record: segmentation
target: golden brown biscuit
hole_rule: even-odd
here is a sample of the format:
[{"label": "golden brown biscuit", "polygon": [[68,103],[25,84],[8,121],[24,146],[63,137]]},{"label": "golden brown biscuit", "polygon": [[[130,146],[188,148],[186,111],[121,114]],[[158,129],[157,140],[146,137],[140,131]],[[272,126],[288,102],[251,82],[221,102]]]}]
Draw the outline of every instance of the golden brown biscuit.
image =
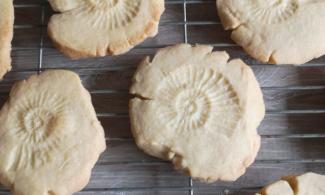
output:
[{"label": "golden brown biscuit", "polygon": [[228,62],[229,57],[226,52],[212,52],[213,47],[201,45],[193,46],[185,44],[160,49],[151,62],[147,59],[140,65],[134,77],[133,84],[129,92],[137,96],[130,101],[130,114],[132,129],[137,145],[148,154],[164,159],[172,161],[176,168],[186,172],[195,178],[210,182],[218,180],[232,181],[237,179],[254,160],[260,145],[260,137],[257,133],[256,129],[264,116],[265,109],[260,88],[251,69],[240,60],[233,60]]},{"label": "golden brown biscuit", "polygon": [[294,193],[291,187],[288,182],[284,180],[281,180],[274,183],[267,186],[268,187],[263,188],[261,194],[264,195],[294,195]]},{"label": "golden brown biscuit", "polygon": [[261,191],[261,195],[325,195],[325,176],[310,172],[299,176],[290,176],[284,177],[279,181],[272,184],[266,187]]},{"label": "golden brown biscuit", "polygon": [[299,176],[293,177],[288,177],[286,178],[291,185],[295,193],[295,195],[325,195],[325,175],[316,174],[316,173],[309,172]]},{"label": "golden brown biscuit", "polygon": [[220,18],[224,26],[228,30],[233,30],[231,36],[234,41],[245,49],[245,51],[253,57],[263,62],[268,62],[276,64],[302,64],[319,57],[325,54],[325,1],[321,0],[230,0],[217,0],[217,5]]},{"label": "golden brown biscuit", "polygon": [[11,70],[11,59],[10,55],[11,49],[11,42],[13,37],[13,33],[14,13],[13,0],[1,0],[0,3],[0,81],[6,73]]},{"label": "golden brown biscuit", "polygon": [[57,70],[53,71],[47,71],[39,75],[35,75],[14,85],[11,91],[9,99],[3,107],[0,112],[0,183],[7,187],[12,189],[14,195],[56,194],[65,195],[69,195],[80,190],[85,187],[90,178],[91,170],[99,157],[100,153],[104,151],[106,146],[103,128],[97,118],[92,104],[90,95],[82,85],[80,79],[76,74],[69,71]]},{"label": "golden brown biscuit", "polygon": [[48,26],[48,32],[54,43],[64,54],[72,58],[79,58],[121,54],[126,52],[136,45],[142,42],[148,37],[152,37],[156,35],[158,31],[158,24],[161,16],[164,10],[164,0],[48,0],[54,9],[63,13],[52,16]]}]

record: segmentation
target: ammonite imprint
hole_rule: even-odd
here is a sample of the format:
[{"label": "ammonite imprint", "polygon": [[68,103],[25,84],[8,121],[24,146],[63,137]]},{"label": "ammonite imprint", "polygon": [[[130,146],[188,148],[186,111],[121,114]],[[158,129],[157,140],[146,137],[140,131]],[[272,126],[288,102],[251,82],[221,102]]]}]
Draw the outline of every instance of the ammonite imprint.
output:
[{"label": "ammonite imprint", "polygon": [[160,110],[161,120],[177,131],[188,131],[203,128],[208,123],[212,123],[215,129],[211,129],[211,132],[223,133],[229,137],[235,129],[235,126],[240,117],[240,107],[238,97],[230,84],[223,75],[211,69],[196,68],[190,67],[182,67],[167,75],[162,82],[159,88],[159,101],[163,102],[159,108]]},{"label": "ammonite imprint", "polygon": [[76,1],[66,0],[48,0],[53,8],[62,12],[52,16],[48,23],[48,31],[49,35],[54,41],[57,48],[69,57],[75,59],[87,57],[91,57],[111,55],[119,55],[128,51],[136,45],[142,42],[148,37],[156,36],[158,32],[158,24],[161,16],[165,8],[164,0],[80,0]]},{"label": "ammonite imprint", "polygon": [[64,117],[64,100],[59,97],[51,95],[45,92],[41,92],[35,96],[25,97],[19,102],[17,104],[15,108],[15,117],[17,122],[15,127],[9,132],[11,136],[16,137],[18,146],[20,145],[19,151],[20,153],[18,161],[16,163],[16,168],[25,167],[36,168],[51,160],[51,154],[59,144],[61,138],[56,131],[56,127]]},{"label": "ammonite imprint", "polygon": [[250,9],[251,19],[254,20],[259,19],[257,20],[263,21],[268,24],[276,23],[280,23],[288,19],[295,14],[299,6],[299,4],[298,0],[251,0],[251,5]]},{"label": "ammonite imprint", "polygon": [[130,121],[132,133],[138,146],[149,155],[171,161],[176,169],[187,173],[194,178],[209,182],[220,180],[233,181],[243,174],[245,170],[253,161],[259,148],[260,138],[257,134],[256,129],[264,115],[264,108],[263,97],[253,72],[245,63],[238,59],[229,61],[229,56],[226,52],[214,51],[211,46],[199,45],[179,44],[159,50],[152,60],[146,58],[138,68],[133,79],[133,83],[129,92],[137,96],[130,101]]},{"label": "ammonite imprint", "polygon": [[83,15],[84,13],[89,14],[89,20],[88,20],[93,27],[103,29],[108,29],[110,30],[125,26],[132,21],[132,20],[139,12],[140,7],[142,0],[131,0],[133,1],[125,0],[97,0],[93,6],[87,6],[78,14]]},{"label": "ammonite imprint", "polygon": [[71,71],[61,70],[48,70],[41,73],[33,75],[26,79],[18,82],[14,84],[11,91],[8,99],[0,111],[0,184],[12,189],[13,194],[28,195],[41,194],[45,195],[64,194],[72,194],[80,190],[87,185],[91,174],[91,170],[99,157],[100,153],[104,151],[106,147],[104,131],[97,119],[95,111],[91,103],[90,94],[83,86],[79,76]]}]

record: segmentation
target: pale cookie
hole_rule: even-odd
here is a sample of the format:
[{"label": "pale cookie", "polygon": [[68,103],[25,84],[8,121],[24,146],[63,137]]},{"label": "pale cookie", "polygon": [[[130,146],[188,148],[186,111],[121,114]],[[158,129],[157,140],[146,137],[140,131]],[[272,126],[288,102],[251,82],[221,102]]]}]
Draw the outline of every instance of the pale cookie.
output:
[{"label": "pale cookie", "polygon": [[210,182],[221,180],[231,181],[235,180],[244,173],[246,168],[254,161],[260,145],[260,137],[257,133],[256,129],[264,116],[265,109],[260,88],[251,69],[239,59],[228,62],[229,57],[226,52],[212,52],[213,47],[201,45],[193,46],[185,44],[181,44],[159,50],[151,63],[148,58],[138,67],[130,92],[138,97],[130,100],[130,115],[133,134],[139,147],[149,154],[164,159],[172,161],[176,168],[186,172],[195,178]]},{"label": "pale cookie", "polygon": [[261,191],[261,195],[325,195],[325,176],[310,172],[311,173],[306,173],[300,176],[288,176],[277,182],[268,186]]},{"label": "pale cookie", "polygon": [[320,175],[315,173],[309,172],[311,173],[307,173],[300,176],[295,177],[291,177],[287,178],[291,184],[295,193],[295,195],[325,195],[325,175]]},{"label": "pale cookie", "polygon": [[96,116],[95,110],[92,105],[90,95],[82,85],[80,79],[76,74],[69,71],[56,70],[54,71],[47,71],[39,75],[35,75],[14,85],[11,91],[9,99],[0,112],[0,183],[7,187],[12,189],[14,195],[69,195],[80,190],[85,187],[90,178],[91,170],[98,159],[100,154],[105,150],[106,146],[104,132],[102,127]]},{"label": "pale cookie", "polygon": [[234,41],[245,49],[245,51],[253,57],[261,61],[277,64],[302,64],[319,57],[325,54],[325,0],[217,0],[217,5],[220,18],[225,28],[229,30],[233,30],[231,36]]},{"label": "pale cookie", "polygon": [[263,189],[262,188],[261,194],[264,195],[294,195],[294,193],[291,187],[288,182],[284,180],[281,180],[279,181],[269,185]]},{"label": "pale cookie", "polygon": [[73,59],[79,58],[121,54],[126,52],[149,37],[154,37],[158,32],[158,26],[160,18],[164,10],[164,0],[49,0],[54,10],[62,12],[51,17],[48,26],[48,32],[54,43],[61,52]]},{"label": "pale cookie", "polygon": [[13,1],[14,0],[0,0],[0,81],[6,73],[11,70],[11,59],[10,55],[11,51],[11,43],[13,36],[14,13]]}]

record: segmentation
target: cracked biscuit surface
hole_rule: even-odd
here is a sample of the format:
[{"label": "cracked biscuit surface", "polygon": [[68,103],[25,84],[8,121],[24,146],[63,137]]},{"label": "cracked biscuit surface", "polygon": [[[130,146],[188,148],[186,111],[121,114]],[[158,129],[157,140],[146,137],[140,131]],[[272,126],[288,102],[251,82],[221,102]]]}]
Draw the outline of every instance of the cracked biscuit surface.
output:
[{"label": "cracked biscuit surface", "polygon": [[218,180],[232,181],[237,179],[254,160],[260,145],[260,138],[256,130],[264,115],[265,109],[260,88],[251,69],[240,60],[233,60],[228,62],[229,57],[226,52],[212,52],[213,47],[201,45],[193,46],[185,44],[160,49],[151,62],[148,58],[140,65],[134,77],[133,84],[129,92],[137,96],[130,101],[130,113],[132,132],[136,140],[137,145],[148,154],[164,159],[172,161],[176,169],[186,172],[195,178],[210,182]]},{"label": "cracked biscuit surface", "polygon": [[54,43],[60,51],[72,58],[79,58],[121,54],[126,52],[136,45],[142,42],[148,37],[154,37],[158,32],[158,24],[161,16],[164,10],[164,0],[49,0],[54,10],[62,12],[51,17],[48,27],[48,32]]},{"label": "cracked biscuit surface", "polygon": [[263,62],[267,62],[277,64],[302,64],[319,57],[325,54],[325,36],[323,36],[325,32],[325,0],[217,0],[218,13],[225,28],[232,31],[231,38],[238,44],[243,47],[246,52],[253,57]]},{"label": "cracked biscuit surface", "polygon": [[45,195],[49,194],[54,195],[69,195],[82,189],[89,181],[91,170],[98,159],[100,154],[104,151],[106,147],[104,131],[100,123],[97,118],[92,104],[90,95],[82,85],[80,79],[76,74],[69,71],[57,70],[53,71],[46,71],[39,75],[35,75],[14,85],[11,91],[9,99],[0,111],[0,183],[7,187],[12,189],[14,195],[29,195],[36,194]]},{"label": "cracked biscuit surface", "polygon": [[0,3],[0,81],[6,73],[11,70],[11,59],[10,55],[11,51],[11,43],[13,36],[14,13],[13,1],[14,0],[1,0]]}]

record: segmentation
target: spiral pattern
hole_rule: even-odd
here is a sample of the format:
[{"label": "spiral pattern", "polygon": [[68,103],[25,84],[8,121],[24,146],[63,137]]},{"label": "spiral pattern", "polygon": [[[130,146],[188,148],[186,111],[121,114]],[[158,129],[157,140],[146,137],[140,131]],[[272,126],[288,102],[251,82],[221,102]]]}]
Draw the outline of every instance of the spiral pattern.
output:
[{"label": "spiral pattern", "polygon": [[257,19],[264,22],[268,24],[280,23],[287,20],[293,16],[296,12],[299,6],[299,4],[298,0],[256,0],[251,0],[250,14],[251,14],[250,18],[253,20]]},{"label": "spiral pattern", "polygon": [[44,92],[40,92],[39,94],[32,96],[23,98],[15,105],[15,121],[17,121],[16,126],[11,129],[9,136],[14,137],[19,140],[18,142],[20,146],[18,151],[19,153],[16,168],[27,168],[25,167],[34,168],[39,167],[50,161],[51,155],[48,153],[52,153],[59,144],[61,139],[56,130],[56,125],[60,119],[64,118],[64,100],[54,95]]},{"label": "spiral pattern", "polygon": [[87,15],[88,20],[91,26],[97,29],[106,29],[111,30],[119,28],[127,25],[127,24],[131,23],[134,18],[138,15],[142,1],[142,0],[98,0],[93,2],[89,5],[81,8],[77,15],[84,16],[82,15]]},{"label": "spiral pattern", "polygon": [[166,76],[159,87],[159,101],[163,103],[159,107],[160,118],[164,124],[178,131],[184,131],[202,129],[208,124],[214,126],[212,132],[218,133],[222,133],[230,137],[235,128],[236,124],[241,115],[239,101],[236,93],[226,78],[221,74],[212,69],[194,68],[189,66],[178,69]]}]

